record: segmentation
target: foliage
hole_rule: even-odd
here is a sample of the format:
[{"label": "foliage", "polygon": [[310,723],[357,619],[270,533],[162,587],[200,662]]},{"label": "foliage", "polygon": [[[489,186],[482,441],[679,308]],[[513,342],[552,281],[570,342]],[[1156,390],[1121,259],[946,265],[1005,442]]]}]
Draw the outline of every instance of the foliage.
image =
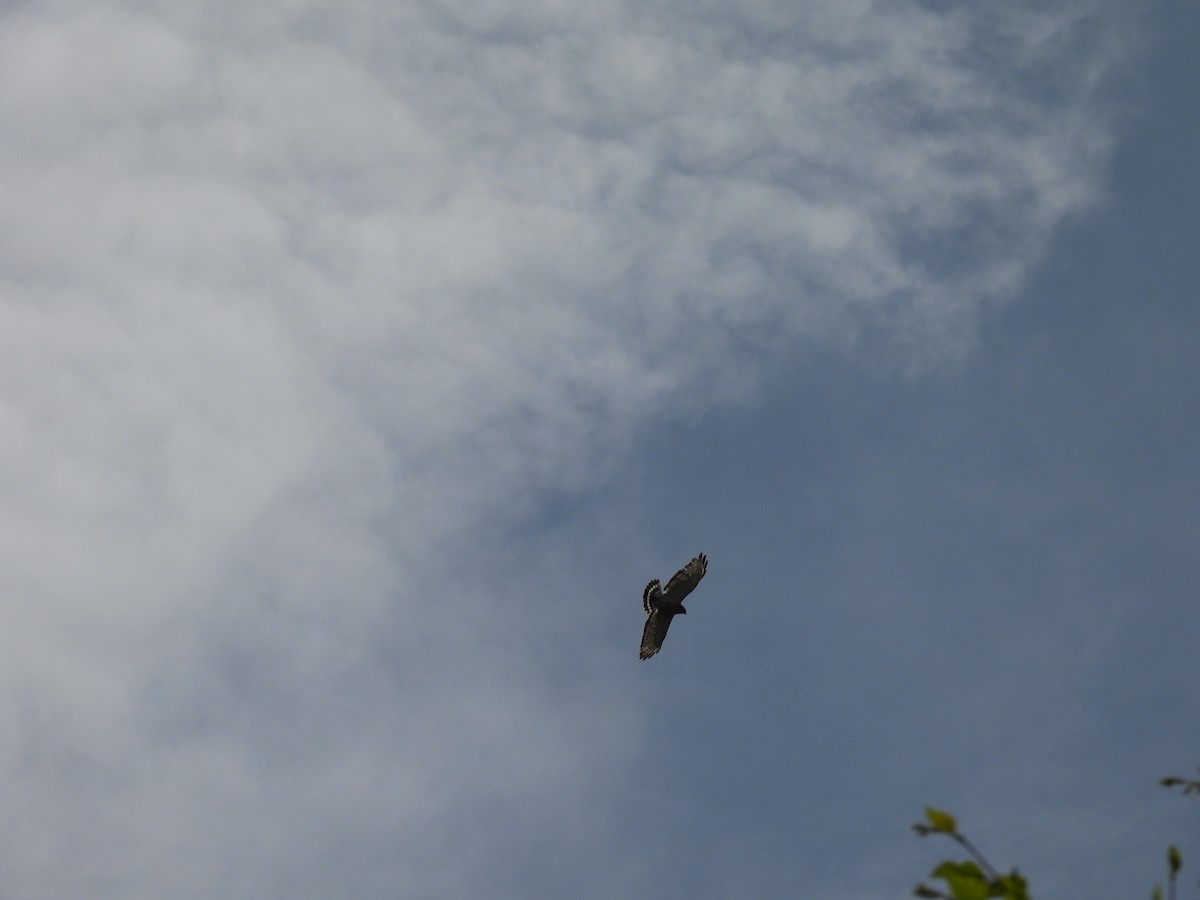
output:
[{"label": "foliage", "polygon": [[[944,882],[944,890],[920,882],[913,890],[914,896],[944,900],[988,900],[995,897],[1004,900],[1031,900],[1026,879],[1014,868],[1009,874],[1001,874],[959,830],[956,818],[947,812],[926,806],[925,812],[926,820],[912,825],[919,836],[942,835],[954,841],[967,851],[971,859],[959,862],[948,860],[941,862],[930,874],[930,878]],[[1171,845],[1166,854],[1168,867],[1167,900],[1175,900],[1177,876],[1182,866],[1182,856],[1177,846]],[[1164,787],[1182,787],[1183,795],[1200,794],[1200,780],[1169,776],[1159,782]],[[1163,900],[1162,886],[1155,886],[1151,900]]]},{"label": "foliage", "polygon": [[1181,786],[1185,795],[1194,794],[1200,794],[1200,780],[1194,779],[1188,779],[1176,776],[1168,776],[1160,779],[1160,785],[1170,788],[1170,787]]},{"label": "foliage", "polygon": [[912,825],[919,835],[942,834],[954,840],[970,854],[973,859],[960,862],[944,861],[931,872],[930,877],[944,881],[947,889],[940,890],[923,883],[917,885],[913,892],[915,896],[927,898],[944,898],[948,900],[987,900],[994,897],[1003,900],[1031,900],[1026,881],[1015,868],[1009,874],[1000,874],[973,844],[958,830],[956,818],[942,810],[926,807],[926,822]]}]

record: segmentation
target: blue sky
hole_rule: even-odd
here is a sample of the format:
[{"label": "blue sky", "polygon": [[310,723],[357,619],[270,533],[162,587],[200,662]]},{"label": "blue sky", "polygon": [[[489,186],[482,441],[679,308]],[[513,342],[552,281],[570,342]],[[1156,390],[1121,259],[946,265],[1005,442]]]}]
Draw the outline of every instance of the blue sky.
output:
[{"label": "blue sky", "polygon": [[[1155,786],[1200,764],[1195,698],[1198,342],[1198,13],[1171,3],[1015,3],[981,13],[935,3],[534,3],[296,3],[247,11],[235,4],[9,4],[0,15],[0,166],[8,198],[0,211],[2,534],[0,892],[6,897],[902,897],[950,849],[909,831],[926,803],[950,809],[999,866],[1021,865],[1038,896],[1136,895],[1161,879],[1166,844],[1197,854],[1196,806]],[[640,663],[641,588],[704,550],[711,568],[657,658]]]}]

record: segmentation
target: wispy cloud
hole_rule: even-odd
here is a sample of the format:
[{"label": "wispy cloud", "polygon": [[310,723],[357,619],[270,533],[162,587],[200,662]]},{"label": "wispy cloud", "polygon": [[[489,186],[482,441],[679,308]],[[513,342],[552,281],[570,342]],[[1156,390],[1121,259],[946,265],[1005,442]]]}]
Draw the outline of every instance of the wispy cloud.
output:
[{"label": "wispy cloud", "polygon": [[[1109,133],[1093,92],[1117,54],[1109,23],[1072,4],[980,12],[909,3],[881,13],[868,4],[465,3],[361,4],[313,4],[12,7],[0,32],[0,167],[7,192],[0,214],[4,507],[3,761],[10,783],[0,854],[12,896],[277,896],[477,894],[487,869],[507,858],[507,884],[559,885],[520,873],[537,848],[505,846],[504,828],[517,808],[548,847],[574,846],[595,866],[606,854],[602,824],[560,826],[584,798],[601,805],[639,746],[639,707],[578,663],[551,689],[535,653],[588,613],[572,611],[562,626],[539,624],[529,585],[493,545],[463,560],[462,534],[544,487],[590,484],[650,415],[736,397],[753,386],[757,362],[803,336],[850,346],[862,331],[887,333],[913,365],[964,351],[979,306],[1014,289],[1060,221],[1097,200]],[[554,590],[579,590],[562,572]]]}]

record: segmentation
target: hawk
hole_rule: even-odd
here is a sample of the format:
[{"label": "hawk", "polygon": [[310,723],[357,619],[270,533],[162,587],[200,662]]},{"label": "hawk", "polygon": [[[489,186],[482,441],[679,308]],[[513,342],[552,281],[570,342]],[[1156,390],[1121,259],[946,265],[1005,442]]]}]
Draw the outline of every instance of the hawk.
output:
[{"label": "hawk", "polygon": [[640,649],[640,659],[645,660],[658,653],[661,648],[672,619],[677,614],[687,614],[681,602],[698,584],[706,572],[707,558],[702,552],[669,579],[666,589],[661,589],[659,579],[651,580],[644,589],[643,604],[648,616],[644,628]]}]

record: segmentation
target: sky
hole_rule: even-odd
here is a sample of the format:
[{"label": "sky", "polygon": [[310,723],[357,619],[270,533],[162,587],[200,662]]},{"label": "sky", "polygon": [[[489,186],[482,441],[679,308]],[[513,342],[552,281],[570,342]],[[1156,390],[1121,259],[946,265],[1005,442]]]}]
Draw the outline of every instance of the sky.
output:
[{"label": "sky", "polygon": [[[46,1],[0,4],[0,555],[0,897],[9,898],[879,898],[903,896],[955,847],[911,832],[926,804],[949,810],[999,868],[1021,867],[1037,897],[1144,896],[1164,875],[1165,846],[1178,842],[1193,891],[1200,806],[1156,784],[1200,766],[1200,719],[1196,718],[1200,355],[1200,175],[1200,11],[1164,0],[955,3],[477,0],[267,4]],[[640,663],[641,589],[704,551],[710,568],[657,657]]]}]

